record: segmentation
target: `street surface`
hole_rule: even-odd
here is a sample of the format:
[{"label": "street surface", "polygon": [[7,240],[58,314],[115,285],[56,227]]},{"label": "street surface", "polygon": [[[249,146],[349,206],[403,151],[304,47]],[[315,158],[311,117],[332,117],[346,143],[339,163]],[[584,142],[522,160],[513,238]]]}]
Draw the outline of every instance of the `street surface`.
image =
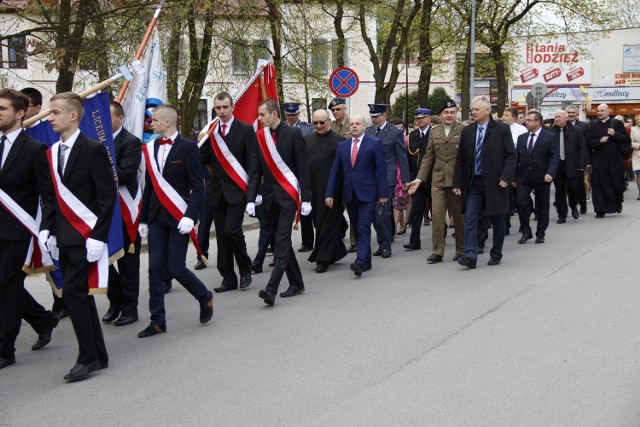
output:
[{"label": "street surface", "polygon": [[[444,263],[427,266],[425,259],[431,252],[431,228],[423,227],[422,251],[404,252],[409,235],[396,236],[392,259],[373,258],[373,269],[358,279],[348,269],[356,254],[350,254],[324,274],[316,274],[307,254],[298,254],[306,285],[305,294],[287,299],[277,298],[275,307],[268,307],[256,295],[269,278],[268,255],[263,273],[255,275],[250,289],[215,295],[215,314],[209,325],[198,324],[199,305],[177,282],[166,298],[168,333],[141,340],[135,335],[148,325],[147,256],[143,253],[139,321],[127,327],[103,326],[111,365],[79,383],[67,384],[62,379],[75,362],[77,345],[69,318],[61,321],[48,347],[36,353],[29,349],[38,337],[25,322],[16,345],[16,364],[0,371],[0,426],[158,426],[395,426],[639,426],[640,418],[640,284],[637,277],[640,253],[640,205],[634,189],[627,191],[623,213],[596,220],[593,212],[558,226],[553,206],[545,244],[518,244],[517,217],[512,217],[512,233],[506,240],[502,265],[487,267],[488,251],[479,257],[477,270],[468,270],[453,262],[453,240],[448,237]],[[52,295],[43,277],[29,278],[26,285],[36,298],[50,308]],[[219,285],[220,277],[215,268],[215,244],[212,240],[211,265],[197,274],[210,289]],[[251,257],[257,251],[258,229],[246,232]],[[109,308],[106,295],[97,297],[100,316]],[[300,246],[300,233],[294,231],[294,249]],[[187,263],[192,267],[196,260],[192,247]],[[280,292],[289,286],[284,278]]]}]

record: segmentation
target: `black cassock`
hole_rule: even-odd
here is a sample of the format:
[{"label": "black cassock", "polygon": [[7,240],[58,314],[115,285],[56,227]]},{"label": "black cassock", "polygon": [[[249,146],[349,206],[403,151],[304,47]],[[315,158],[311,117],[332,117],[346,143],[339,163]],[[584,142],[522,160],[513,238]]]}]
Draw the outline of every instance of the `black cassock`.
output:
[{"label": "black cassock", "polygon": [[[623,162],[620,152],[620,145],[630,144],[630,138],[621,122],[610,118],[604,122],[598,120],[592,123],[588,133],[587,142],[588,148],[592,149],[592,167],[591,182],[593,207],[596,213],[614,213],[620,211],[625,189],[625,174]],[[600,139],[607,134],[609,128],[614,128],[615,134],[605,143],[601,144]]]},{"label": "black cassock", "polygon": [[342,183],[338,183],[336,193],[334,197],[334,207],[330,210],[325,204],[325,196],[329,177],[338,144],[346,138],[331,130],[323,135],[313,132],[305,137],[305,144],[309,167],[313,209],[311,215],[316,233],[316,244],[308,260],[314,262],[331,264],[345,257],[347,253],[346,247],[343,241],[348,225],[343,215],[344,209],[342,205]]}]

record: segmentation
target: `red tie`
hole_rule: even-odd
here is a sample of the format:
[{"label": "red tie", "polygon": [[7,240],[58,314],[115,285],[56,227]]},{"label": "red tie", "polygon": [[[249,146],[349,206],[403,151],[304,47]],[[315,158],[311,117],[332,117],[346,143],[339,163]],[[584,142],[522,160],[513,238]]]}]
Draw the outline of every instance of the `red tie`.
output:
[{"label": "red tie", "polygon": [[159,138],[158,141],[160,145],[164,145],[167,144],[171,145],[173,144],[173,140],[170,138]]},{"label": "red tie", "polygon": [[227,125],[226,124],[222,124],[221,127],[222,131],[221,133],[223,137],[226,136],[226,129]]},{"label": "red tie", "polygon": [[357,138],[353,140],[353,143],[351,157],[351,161],[352,167],[354,167],[358,152],[358,147],[359,139]]}]

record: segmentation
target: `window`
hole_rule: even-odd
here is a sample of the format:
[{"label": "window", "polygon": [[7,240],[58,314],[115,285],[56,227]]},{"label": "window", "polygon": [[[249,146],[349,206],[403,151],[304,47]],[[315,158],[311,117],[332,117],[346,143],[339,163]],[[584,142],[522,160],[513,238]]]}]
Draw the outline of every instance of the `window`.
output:
[{"label": "window", "polygon": [[209,117],[207,105],[207,101],[208,100],[204,99],[199,100],[199,101],[195,117],[194,116],[193,126],[192,126],[194,130],[199,131],[204,128],[204,127],[209,121],[208,119]]},{"label": "window", "polygon": [[8,67],[16,69],[19,68],[27,68],[26,53],[26,39],[25,35],[20,37],[13,37],[8,40]]},{"label": "window", "polygon": [[322,75],[327,74],[328,70],[328,56],[330,47],[329,42],[325,39],[319,38],[314,40],[313,40],[311,52],[311,69],[312,73],[318,75]]},{"label": "window", "polygon": [[[333,69],[335,69],[339,67],[338,62],[338,40],[334,40],[331,42],[332,48],[332,65]],[[348,46],[346,41],[345,39],[345,44],[343,54],[344,66],[348,66]]]},{"label": "window", "polygon": [[268,60],[271,56],[268,49],[269,47],[269,41],[264,39],[259,40],[237,41],[233,43],[231,48],[232,62],[232,71],[234,75],[245,74],[250,74],[254,72],[257,64],[258,59],[263,59]]}]

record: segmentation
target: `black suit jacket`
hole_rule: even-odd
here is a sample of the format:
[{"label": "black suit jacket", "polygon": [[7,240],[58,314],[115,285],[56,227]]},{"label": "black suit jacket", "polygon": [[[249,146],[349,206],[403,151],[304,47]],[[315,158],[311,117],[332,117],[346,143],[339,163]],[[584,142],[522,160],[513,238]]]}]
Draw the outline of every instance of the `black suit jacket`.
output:
[{"label": "black suit jacket", "polygon": [[[165,179],[178,193],[188,205],[184,216],[188,217],[197,222],[203,201],[204,189],[204,180],[200,154],[197,144],[178,135],[167,156],[162,175]],[[158,215],[162,215],[169,224],[177,225],[178,221],[174,219],[171,215],[161,204],[152,185],[148,170],[145,176],[145,184],[141,214],[141,223],[147,224]],[[159,145],[156,141],[154,145],[154,151],[152,160],[158,164],[157,157]]]},{"label": "black suit jacket", "polygon": [[[211,145],[211,141],[207,140],[202,146],[201,150],[204,164],[210,165],[212,171],[211,190],[211,202],[214,207],[219,206],[223,197],[228,204],[235,205],[246,204],[246,195],[243,190],[239,188],[226,172],[218,160]],[[248,174],[255,168],[254,164],[257,160],[255,151],[257,147],[256,138],[253,127],[235,118],[234,119],[232,125],[224,137],[222,137],[230,151]]]},{"label": "black suit jacket", "polygon": [[554,125],[550,130],[556,137],[559,145],[560,132],[564,132],[565,160],[567,177],[582,177],[588,160],[586,145],[583,132],[578,129],[568,122],[562,129]]},{"label": "black suit jacket", "polygon": [[537,183],[544,183],[544,178],[547,173],[554,178],[560,161],[559,152],[559,143],[557,137],[552,133],[542,128],[536,139],[531,154],[527,148],[530,132],[525,133],[519,136],[517,142],[517,161],[518,165],[517,174],[518,182]]},{"label": "black suit jacket", "polygon": [[138,172],[141,162],[141,150],[142,144],[139,138],[130,133],[126,129],[122,128],[119,134],[114,140],[114,144],[116,155],[116,163],[118,179],[118,185],[126,187],[134,199],[138,190]]},{"label": "black suit jacket", "polygon": [[[301,201],[309,202],[312,200],[308,166],[304,139],[300,130],[289,125],[282,121],[275,131],[276,135],[275,140],[277,151],[298,180],[301,194]],[[260,179],[264,174],[264,182],[260,191],[263,197],[263,204],[265,209],[269,211],[275,199],[280,207],[292,209],[296,207],[296,203],[278,183],[268,167],[261,149],[257,148],[255,152],[258,159],[253,170],[250,174],[249,190],[247,200],[254,201],[260,185]],[[262,128],[257,132],[263,132]]]},{"label": "black suit jacket", "polygon": [[[61,179],[63,184],[86,206],[97,216],[97,222],[89,237],[102,242],[107,242],[116,196],[116,183],[106,147],[80,133],[69,155],[64,174]],[[45,204],[41,226],[41,230],[50,230],[51,234],[57,236],[57,243],[62,246],[85,245],[86,241],[79,232],[75,230],[62,214],[58,201],[55,197],[52,182],[49,187],[55,203]]]},{"label": "black suit jacket", "polygon": [[[407,152],[408,156],[410,176],[412,181],[416,179],[418,173],[428,145],[429,134],[433,126],[429,126],[424,136],[420,137],[420,129],[418,128],[410,132]],[[431,185],[431,175],[430,173],[426,181],[421,183],[421,187],[426,187]]]},{"label": "black suit jacket", "polygon": [[[0,173],[0,189],[6,193],[31,216],[35,219],[39,200],[41,194],[44,200],[48,198],[49,169],[46,154],[47,146],[32,138],[23,130],[19,133],[8,154]],[[0,240],[27,240],[32,236],[22,224],[5,209],[0,208]]]}]

